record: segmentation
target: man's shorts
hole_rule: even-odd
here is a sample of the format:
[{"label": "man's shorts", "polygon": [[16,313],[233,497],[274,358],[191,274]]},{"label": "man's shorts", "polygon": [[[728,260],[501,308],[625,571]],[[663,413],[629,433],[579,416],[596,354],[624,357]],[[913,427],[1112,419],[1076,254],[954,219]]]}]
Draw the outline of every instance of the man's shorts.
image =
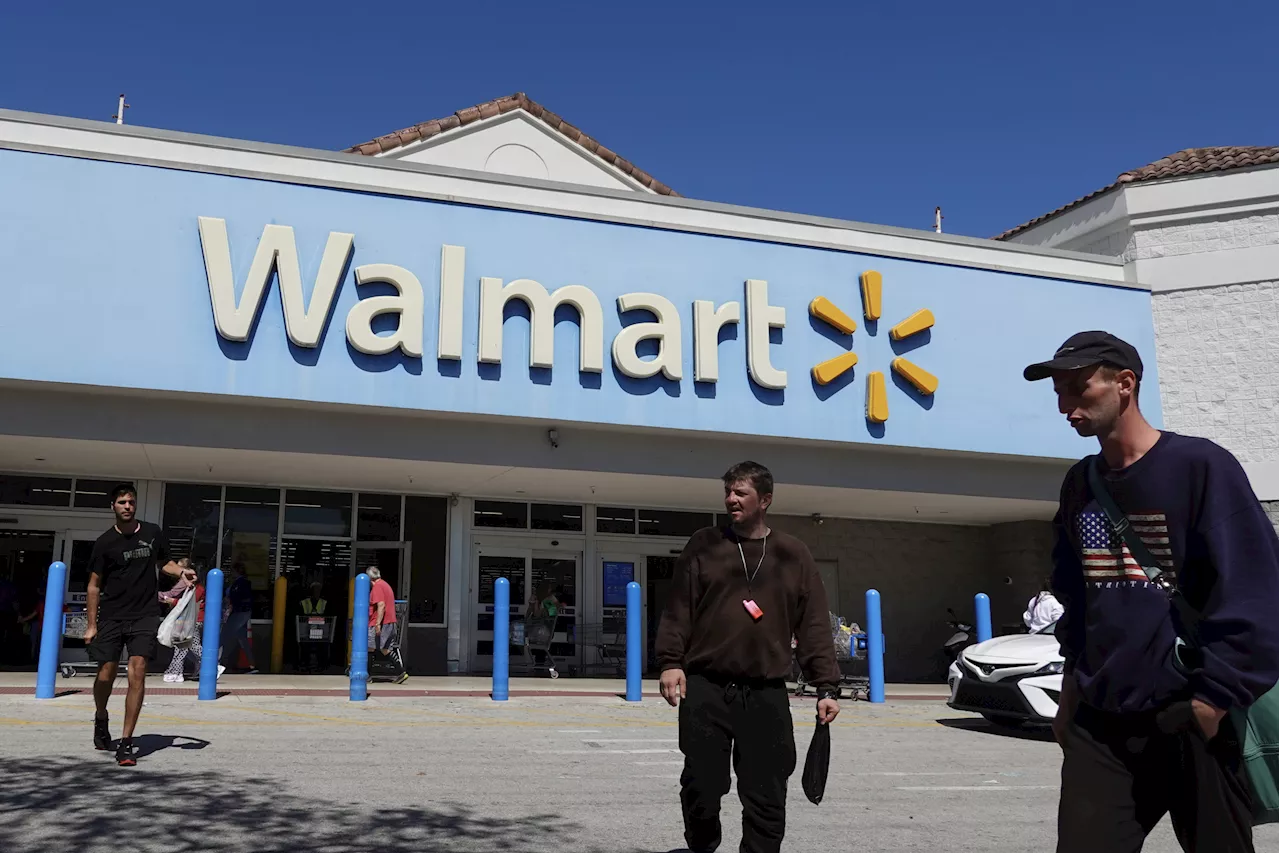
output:
[{"label": "man's shorts", "polygon": [[374,626],[369,626],[369,645],[370,651],[381,650],[389,650],[395,647],[396,644],[395,639],[396,627],[395,623],[383,623],[380,633]]},{"label": "man's shorts", "polygon": [[157,615],[130,620],[100,619],[98,623],[98,632],[86,650],[90,659],[99,663],[108,663],[120,661],[122,650],[127,646],[129,656],[150,659],[154,656],[158,643],[157,636],[162,619]]}]

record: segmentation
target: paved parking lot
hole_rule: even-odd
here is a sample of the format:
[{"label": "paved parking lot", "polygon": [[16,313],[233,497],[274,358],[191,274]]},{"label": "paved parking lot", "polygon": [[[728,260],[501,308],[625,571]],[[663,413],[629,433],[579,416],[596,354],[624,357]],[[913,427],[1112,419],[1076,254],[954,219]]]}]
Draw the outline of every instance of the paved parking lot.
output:
[{"label": "paved parking lot", "polygon": [[[518,851],[583,851],[661,853],[682,848],[677,792],[680,766],[674,712],[654,699],[632,706],[613,698],[570,696],[523,698],[502,705],[482,698],[378,697],[360,705],[331,697],[227,696],[209,704],[173,694],[149,697],[138,734],[144,756],[137,768],[122,768],[90,747],[92,701],[83,694],[40,702],[18,694],[0,697],[0,849],[12,853],[57,850],[220,851]],[[934,701],[905,701],[882,706],[848,703],[834,730],[832,775],[824,803],[809,805],[793,777],[787,849],[1035,851],[1052,849],[1058,748],[1040,735],[1011,736]],[[737,850],[739,810],[733,794],[725,800],[726,850]],[[811,705],[794,705],[800,755],[811,731]],[[1176,851],[1166,822],[1146,849]],[[1259,849],[1276,849],[1275,827],[1258,832]],[[113,698],[113,734],[118,735],[123,699]]]}]

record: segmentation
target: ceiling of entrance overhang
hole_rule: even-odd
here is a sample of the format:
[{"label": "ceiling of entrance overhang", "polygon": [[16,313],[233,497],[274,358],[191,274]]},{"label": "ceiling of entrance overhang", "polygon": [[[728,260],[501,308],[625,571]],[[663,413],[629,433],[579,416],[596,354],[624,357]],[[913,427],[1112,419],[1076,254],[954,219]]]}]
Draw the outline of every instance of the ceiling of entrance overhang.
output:
[{"label": "ceiling of entrance overhang", "polygon": [[[720,506],[721,486],[717,480],[628,474],[521,468],[403,460],[28,437],[0,436],[0,470],[106,477],[148,478],[169,481],[259,484],[352,490],[419,493],[623,505],[716,509]],[[774,510],[785,514],[972,524],[1051,518],[1056,505],[1046,501],[778,484]]]}]

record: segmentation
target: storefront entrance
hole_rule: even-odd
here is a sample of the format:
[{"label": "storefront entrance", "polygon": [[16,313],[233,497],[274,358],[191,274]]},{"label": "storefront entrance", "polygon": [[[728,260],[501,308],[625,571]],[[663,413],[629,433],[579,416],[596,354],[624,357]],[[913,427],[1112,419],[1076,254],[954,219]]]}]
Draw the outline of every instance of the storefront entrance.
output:
[{"label": "storefront entrance", "polygon": [[[521,638],[526,617],[546,614],[552,606],[556,612],[555,628],[549,649],[558,669],[569,672],[581,665],[580,645],[576,641],[581,622],[577,594],[582,552],[515,547],[495,537],[493,542],[481,541],[475,546],[471,608],[473,616],[472,649],[472,669],[479,672],[492,671],[494,642],[494,604],[495,584],[498,578],[507,578],[510,583],[510,624],[516,627],[516,639]],[[523,646],[513,643],[510,647],[512,672],[519,672],[530,663]]]}]

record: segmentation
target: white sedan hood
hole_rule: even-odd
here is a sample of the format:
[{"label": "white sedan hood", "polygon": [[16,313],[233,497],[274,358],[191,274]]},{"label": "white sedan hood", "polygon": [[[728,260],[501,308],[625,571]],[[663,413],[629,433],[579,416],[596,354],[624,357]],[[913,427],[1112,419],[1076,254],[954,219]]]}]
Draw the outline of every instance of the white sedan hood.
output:
[{"label": "white sedan hood", "polygon": [[978,663],[1040,665],[1063,660],[1058,641],[1053,634],[1016,634],[998,637],[964,649],[963,654],[966,660]]}]

